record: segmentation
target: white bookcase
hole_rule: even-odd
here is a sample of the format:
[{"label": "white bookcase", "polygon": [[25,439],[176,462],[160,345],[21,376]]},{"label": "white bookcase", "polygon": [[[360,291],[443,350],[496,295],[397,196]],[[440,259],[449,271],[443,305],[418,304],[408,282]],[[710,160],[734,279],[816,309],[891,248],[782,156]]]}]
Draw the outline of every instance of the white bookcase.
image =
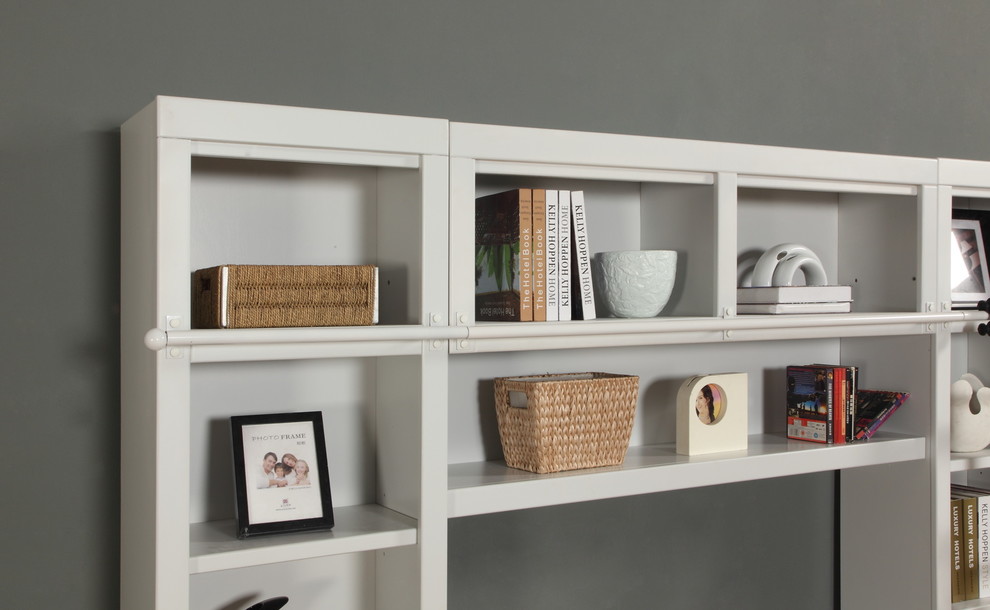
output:
[{"label": "white bookcase", "polygon": [[[990,163],[953,159],[939,159],[940,183],[940,206],[947,208],[990,210]],[[955,334],[952,340],[951,381],[955,381],[963,374],[969,372],[976,374],[981,380],[990,380],[990,339],[971,332]],[[990,450],[971,453],[949,453],[949,468],[951,472],[951,482],[984,486],[990,481]],[[954,610],[990,609],[990,598],[957,603],[952,606]],[[944,484],[938,488],[940,509],[947,511],[949,503],[949,491]],[[939,529],[940,543],[947,556],[950,542],[949,527]],[[939,523],[949,523],[949,516],[945,513],[939,517]],[[940,463],[941,471],[944,472],[944,464]]]},{"label": "white bookcase", "polygon": [[[444,590],[419,585],[443,580],[445,570],[444,457],[424,449],[445,443],[443,428],[431,423],[446,403],[447,121],[170,98],[161,98],[123,125],[123,210],[122,607],[168,609],[245,607],[262,598],[290,593],[295,607],[443,607]],[[286,264],[377,264],[380,269],[380,323],[379,327],[213,331],[190,329],[190,274],[194,269],[232,262]],[[238,540],[234,537],[228,417],[233,414],[322,410],[326,432],[336,523],[332,532]]]},{"label": "white bookcase", "polygon": [[[122,607],[169,609],[231,609],[292,590],[293,608],[446,608],[447,522],[450,518],[824,471],[840,471],[841,607],[949,608],[948,485],[953,471],[990,467],[990,457],[949,458],[947,403],[949,383],[964,369],[990,370],[990,355],[972,332],[985,313],[952,311],[945,268],[951,207],[990,197],[990,166],[964,162],[456,123],[440,120],[161,97],[123,126]],[[538,323],[474,323],[474,197],[518,186],[582,189],[586,194],[592,251],[662,247],[680,252],[679,275],[671,305],[658,319]],[[540,476],[504,467],[490,390],[492,377],[549,371],[614,371],[639,375],[641,392],[630,450],[623,466]],[[241,539],[234,538],[229,415],[317,409],[324,413],[337,526],[330,532]],[[381,269],[381,325],[366,328],[190,330],[190,271],[225,264],[378,264]],[[861,387],[910,390],[911,402],[870,442],[837,447],[790,441],[783,436],[784,366],[812,361],[853,363],[861,369]],[[761,249],[796,240],[819,253],[830,279],[853,286],[854,313],[800,316],[736,316],[735,287]],[[689,458],[674,453],[674,398],[681,381],[695,373],[749,373],[749,450]]]}]

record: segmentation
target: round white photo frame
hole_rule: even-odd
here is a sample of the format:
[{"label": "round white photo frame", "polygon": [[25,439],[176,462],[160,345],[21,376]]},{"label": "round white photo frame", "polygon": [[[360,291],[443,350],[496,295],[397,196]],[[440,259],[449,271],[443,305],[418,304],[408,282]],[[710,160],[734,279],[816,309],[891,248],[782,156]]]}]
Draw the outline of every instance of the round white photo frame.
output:
[{"label": "round white photo frame", "polygon": [[726,373],[697,376],[690,378],[683,383],[677,394],[677,437],[676,450],[678,454],[691,455],[728,451],[745,450],[748,446],[748,378],[746,373]]}]

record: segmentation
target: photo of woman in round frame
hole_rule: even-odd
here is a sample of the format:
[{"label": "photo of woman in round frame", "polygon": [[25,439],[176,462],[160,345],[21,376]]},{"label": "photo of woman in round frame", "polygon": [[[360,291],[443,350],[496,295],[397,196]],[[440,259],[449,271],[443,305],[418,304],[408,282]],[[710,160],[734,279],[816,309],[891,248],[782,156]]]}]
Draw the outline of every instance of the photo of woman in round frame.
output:
[{"label": "photo of woman in round frame", "polygon": [[712,425],[716,424],[721,420],[725,413],[726,403],[724,390],[716,384],[707,384],[700,389],[695,401],[695,412],[699,420],[706,425]]}]

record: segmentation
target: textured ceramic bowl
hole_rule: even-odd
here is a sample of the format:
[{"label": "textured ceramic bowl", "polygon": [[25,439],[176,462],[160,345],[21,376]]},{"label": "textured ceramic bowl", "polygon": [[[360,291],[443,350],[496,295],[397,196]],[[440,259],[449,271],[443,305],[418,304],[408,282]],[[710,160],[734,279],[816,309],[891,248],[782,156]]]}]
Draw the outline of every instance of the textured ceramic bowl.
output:
[{"label": "textured ceramic bowl", "polygon": [[647,318],[657,316],[668,303],[675,281],[677,258],[677,252],[672,250],[624,250],[597,253],[595,257],[596,282],[603,304],[613,316],[624,318]]}]

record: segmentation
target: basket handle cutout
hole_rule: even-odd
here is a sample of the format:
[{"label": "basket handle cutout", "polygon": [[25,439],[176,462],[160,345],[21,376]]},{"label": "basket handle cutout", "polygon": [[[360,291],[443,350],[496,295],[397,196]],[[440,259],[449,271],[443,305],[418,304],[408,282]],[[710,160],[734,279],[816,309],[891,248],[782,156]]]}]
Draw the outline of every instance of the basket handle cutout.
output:
[{"label": "basket handle cutout", "polygon": [[525,392],[519,391],[509,391],[509,407],[528,409],[528,398]]}]

